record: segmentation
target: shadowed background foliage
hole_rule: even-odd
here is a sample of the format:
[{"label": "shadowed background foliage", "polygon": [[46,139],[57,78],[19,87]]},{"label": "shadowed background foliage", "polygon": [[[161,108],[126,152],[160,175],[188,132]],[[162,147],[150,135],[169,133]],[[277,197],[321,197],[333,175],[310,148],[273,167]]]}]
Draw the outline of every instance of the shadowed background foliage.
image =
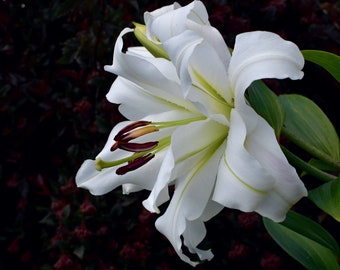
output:
[{"label": "shadowed background foliage", "polygon": [[[143,22],[143,12],[171,3],[171,1],[131,0],[53,0],[8,1],[2,0],[0,6],[0,121],[1,125],[0,158],[0,269],[111,269],[193,269],[177,258],[169,243],[154,227],[156,216],[143,209],[141,202],[148,194],[143,192],[124,197],[119,189],[101,197],[90,196],[86,190],[80,190],[75,187],[74,180],[75,173],[84,159],[93,158],[103,146],[112,127],[124,118],[117,112],[117,106],[107,102],[105,96],[115,77],[103,71],[103,66],[111,63],[114,43],[119,33],[124,27],[131,26],[131,21]],[[235,36],[243,31],[260,30],[273,31],[294,42],[302,49],[322,49],[340,55],[340,1],[287,0],[233,1],[204,1],[210,15],[210,23],[220,30],[229,46],[233,47]],[[197,269],[285,269],[289,267],[299,269],[299,265],[286,255],[265,232],[259,216],[226,209],[207,224],[208,235],[202,246],[213,249],[216,257],[210,262],[200,265]],[[306,95],[317,103],[333,121],[337,130],[340,124],[338,117],[339,86],[327,73],[308,63],[305,68],[305,79],[299,82],[268,83],[279,93],[297,93]],[[313,206],[302,201],[300,208],[315,219],[319,217]],[[326,220],[325,227],[334,225]],[[191,1],[177,1],[183,5]]]}]

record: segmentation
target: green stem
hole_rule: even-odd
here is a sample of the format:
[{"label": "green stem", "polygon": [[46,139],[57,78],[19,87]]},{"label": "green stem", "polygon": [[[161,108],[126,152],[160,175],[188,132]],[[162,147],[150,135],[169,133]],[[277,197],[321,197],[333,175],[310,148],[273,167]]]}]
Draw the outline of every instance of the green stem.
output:
[{"label": "green stem", "polygon": [[327,173],[309,164],[288,150],[288,149],[281,145],[281,147],[288,160],[294,165],[298,167],[308,174],[313,176],[323,181],[328,182],[337,179],[337,177]]},{"label": "green stem", "polygon": [[291,141],[306,151],[313,156],[323,161],[336,168],[340,169],[340,160],[336,159],[320,150],[312,145],[301,139],[297,137],[287,129],[288,128],[283,127],[281,133]]}]

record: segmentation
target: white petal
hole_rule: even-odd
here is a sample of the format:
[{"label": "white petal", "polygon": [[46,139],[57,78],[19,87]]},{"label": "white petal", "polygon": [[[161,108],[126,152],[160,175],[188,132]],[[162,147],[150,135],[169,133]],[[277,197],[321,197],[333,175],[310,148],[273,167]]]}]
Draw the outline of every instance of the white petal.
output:
[{"label": "white petal", "polygon": [[[191,105],[187,102],[184,102],[183,99],[177,98],[177,103],[171,102],[169,100],[170,98],[167,99],[163,98],[170,95],[162,95],[163,91],[161,90],[156,94],[152,94],[147,90],[132,82],[127,80],[122,77],[118,77],[113,83],[109,92],[106,97],[111,102],[116,104],[120,104],[119,110],[127,119],[132,120],[138,120],[146,117],[151,114],[157,114],[161,113],[175,110],[182,113],[184,118],[184,114],[188,114],[189,110],[194,111],[197,110]],[[185,108],[180,105],[181,104],[187,107]],[[172,97],[173,101],[176,98]]]},{"label": "white petal", "polygon": [[228,136],[226,151],[223,158],[220,163],[215,190],[213,196],[213,200],[229,208],[235,208],[244,211],[252,211],[256,208],[258,204],[274,184],[274,180],[262,167],[257,160],[250,155],[244,147],[244,143],[246,139],[247,131],[243,121],[237,112],[234,109],[231,114],[231,124]]},{"label": "white petal", "polygon": [[[138,186],[142,189],[151,190],[157,177],[159,169],[165,154],[165,151],[161,151],[150,161],[148,163],[134,171],[129,172],[123,175],[117,175],[115,172],[117,169],[125,164],[103,169],[100,171],[96,170],[94,160],[86,160],[81,166],[76,175],[76,182],[78,187],[88,189],[93,195],[101,195],[109,192],[119,186],[125,184],[133,184]],[[114,136],[125,126],[132,122],[126,121],[118,124],[113,128],[105,145],[101,152],[96,157],[106,161],[111,161],[121,159],[125,157],[131,156],[132,153],[118,149],[114,151],[109,151],[114,142]],[[156,140],[163,136],[167,136],[169,134],[156,132],[152,133]]]},{"label": "white petal", "polygon": [[[142,96],[150,96],[150,102],[161,103],[154,106],[158,108],[163,104],[185,110],[194,110],[194,107],[183,99],[183,95],[179,83],[175,68],[172,63],[164,59],[146,56],[142,49],[139,51],[134,48],[133,53],[122,53],[123,43],[122,36],[132,31],[133,30],[127,28],[123,30],[118,38],[115,46],[113,64],[110,66],[105,66],[105,70],[113,73],[131,82],[130,83],[119,81],[116,84],[114,83],[108,95],[108,99],[112,102],[117,103],[120,101],[126,101],[130,106],[130,102],[133,101],[133,106],[144,106],[138,102],[138,98]],[[130,92],[140,92],[136,97],[132,96],[127,100],[126,95],[125,89],[131,86]]]},{"label": "white petal", "polygon": [[196,46],[188,60],[187,68],[190,78],[190,87],[186,98],[194,102],[198,102],[204,106],[208,112],[208,114],[217,114],[225,111],[228,119],[230,115],[227,113],[233,105],[233,94],[230,88],[227,71],[227,66],[221,61],[219,56],[214,49],[209,43],[204,41]]},{"label": "white petal", "polygon": [[[289,164],[280,147],[276,139],[274,132],[267,122],[261,118],[259,118],[256,128],[247,137],[245,147],[250,154],[260,162],[264,169],[272,175],[275,179],[275,185],[269,195],[258,208],[256,211],[263,215],[271,216],[273,220],[282,221],[290,207],[303,197],[307,195],[307,191],[303,183],[300,179],[294,167]],[[279,211],[280,205],[275,201],[282,202],[281,208]],[[278,207],[271,207],[274,203]],[[281,215],[277,213],[282,213]]]},{"label": "white petal", "polygon": [[[190,252],[194,254],[197,254],[200,260],[202,261],[211,260],[214,256],[211,250],[203,250],[199,248],[197,248],[197,245],[202,242],[202,241],[206,235],[206,229],[204,223],[201,219],[197,219],[192,221],[187,219],[186,223],[186,227],[184,232],[183,233],[183,242]],[[188,262],[194,265],[198,263],[196,262]]]},{"label": "white petal", "polygon": [[[189,248],[197,252],[201,260],[206,260],[211,259],[211,253],[209,252],[198,249],[196,245],[205,237],[205,230],[202,230],[203,221],[199,218],[202,216],[210,198],[212,189],[213,189],[216,176],[214,172],[216,171],[218,162],[222,151],[219,149],[207,162],[202,168],[197,167],[185,178],[180,179],[176,185],[174,194],[166,211],[156,222],[156,228],[167,237],[174,247],[179,256],[186,262],[193,264],[186,255],[183,254],[181,236],[186,237],[190,234],[190,239],[183,239],[186,244],[190,243]],[[197,231],[191,231],[198,227],[201,228]]]},{"label": "white petal", "polygon": [[255,211],[264,216],[270,218],[275,221],[282,221],[290,207],[305,194],[305,190],[301,182],[293,168],[288,164],[279,147],[272,129],[266,122],[259,117],[257,127],[249,134],[240,114],[234,109],[231,116],[231,125],[228,137],[227,148],[223,159],[220,164],[213,199],[227,207],[241,210],[246,212]]},{"label": "white petal", "polygon": [[225,42],[223,37],[220,33],[216,28],[209,25],[202,25],[188,20],[187,25],[188,29],[191,30],[200,36],[204,38],[205,42],[208,42],[213,48],[213,49],[217,54],[219,58],[219,62],[220,60],[225,66],[229,66],[229,62],[231,57],[229,50]]},{"label": "white petal", "polygon": [[198,1],[194,1],[183,8],[175,4],[172,6],[167,6],[155,11],[151,12],[147,12],[144,14],[144,18],[146,25],[147,32],[147,36],[152,40],[156,42],[158,41],[163,42],[168,39],[181,33],[186,30],[186,22],[190,20],[200,24],[209,24],[208,19],[208,15],[206,10],[202,2]]},{"label": "white petal", "polygon": [[[186,133],[184,133],[184,127],[178,130],[173,134],[174,140],[172,147],[175,159],[176,166],[172,176],[176,181],[174,194],[166,211],[156,222],[156,226],[171,242],[179,256],[185,261],[194,264],[182,252],[181,236],[190,238],[184,240],[190,250],[196,251],[202,260],[211,259],[211,252],[198,249],[197,244],[205,237],[205,229],[203,229],[203,220],[209,219],[212,216],[204,212],[207,206],[214,186],[218,164],[225,147],[223,132],[219,129],[224,127],[210,121],[205,121],[201,123],[193,123],[185,127]],[[222,208],[213,204],[212,212],[215,214]],[[192,137],[193,133],[197,136]],[[218,136],[221,136],[218,141]],[[191,140],[191,143],[187,143]]]},{"label": "white petal", "polygon": [[87,189],[94,195],[100,195],[105,194],[111,191],[121,185],[126,184],[133,184],[134,188],[130,191],[125,189],[123,193],[127,193],[137,191],[136,186],[137,186],[141,189],[151,190],[154,185],[155,180],[157,176],[160,166],[164,157],[164,151],[158,153],[153,159],[146,164],[136,170],[127,173],[123,175],[117,175],[115,172],[118,167],[117,166],[109,168],[104,169],[101,171],[97,171],[95,167],[95,160],[86,160],[82,165],[78,171],[76,176],[76,180],[77,186],[83,188]]},{"label": "white petal", "polygon": [[160,213],[158,206],[169,200],[170,196],[169,195],[168,188],[173,180],[171,174],[175,164],[173,158],[172,151],[169,149],[165,155],[161,166],[159,172],[157,179],[153,188],[148,198],[143,201],[143,206],[149,211],[155,213]]},{"label": "white petal", "polygon": [[224,207],[216,202],[209,200],[207,205],[201,217],[197,219],[193,220],[187,220],[187,225],[186,229],[183,234],[184,245],[188,248],[190,252],[194,254],[198,254],[201,260],[209,260],[214,256],[210,250],[202,250],[196,247],[198,244],[202,242],[206,234],[206,229],[204,223],[206,221],[213,217],[221,211]]},{"label": "white petal", "polygon": [[[164,6],[151,12],[146,11],[144,14],[144,20],[146,27],[146,34],[149,39],[157,43],[159,43],[159,38],[155,36],[157,34],[153,32],[153,28],[155,27],[154,21],[158,18],[164,16],[168,16],[165,14],[168,14],[181,7],[176,1],[174,4],[170,5]],[[156,31],[157,33],[157,28]]]},{"label": "white petal", "polygon": [[224,114],[227,120],[229,117],[230,107],[233,106],[233,93],[230,88],[227,70],[230,54],[221,36],[218,31],[210,26],[201,26],[195,31],[188,30],[181,34],[165,42],[164,46],[177,69],[183,88],[185,98],[195,104],[198,109],[205,115],[220,114]]},{"label": "white petal", "polygon": [[168,190],[168,186],[176,179],[180,179],[188,174],[206,154],[207,149],[215,143],[223,142],[228,130],[226,126],[220,124],[214,121],[208,120],[203,121],[198,121],[176,129],[172,135],[171,145],[165,157],[156,182],[154,187],[148,199],[142,203],[150,212],[159,212],[158,206],[160,205],[169,199]]},{"label": "white petal", "polygon": [[301,70],[304,64],[304,59],[298,47],[293,43],[285,40],[276,34],[270,32],[258,31],[240,34],[236,38],[235,45],[229,68],[229,74],[233,87],[236,92],[236,99],[242,98],[245,90],[255,80],[266,78],[270,78],[285,79],[283,78],[300,79],[304,76]]},{"label": "white petal", "polygon": [[[176,73],[174,69],[168,61],[162,58],[156,58],[149,54],[145,48],[141,47],[136,47],[128,48],[128,50],[125,54],[123,51],[124,42],[123,44],[123,36],[128,33],[133,32],[133,29],[125,28],[121,32],[117,39],[114,49],[113,64],[105,66],[104,69],[107,71],[123,77],[136,83],[144,83],[149,74],[155,74],[155,78],[150,78],[151,81],[159,85],[158,80],[169,80],[176,84],[178,83],[178,79]],[[168,90],[173,91],[170,86]]]},{"label": "white petal", "polygon": [[[209,119],[201,121],[197,121],[181,127],[176,130],[172,135],[171,148],[174,158],[176,166],[175,167],[174,177],[178,178],[182,175],[186,175],[190,171],[197,166],[199,160],[206,155],[205,151],[209,151],[213,147],[224,143],[228,131],[228,127]],[[215,171],[211,171],[211,173],[216,173]]]},{"label": "white petal", "polygon": [[154,58],[153,56],[145,47],[141,46],[137,46],[135,47],[128,47],[127,50],[126,54],[127,54],[138,57],[143,58]]},{"label": "white petal", "polygon": [[184,87],[188,87],[191,83],[188,71],[188,61],[192,53],[196,46],[204,41],[204,38],[195,32],[190,30],[186,30],[182,34],[172,38],[163,43],[163,45],[175,67],[180,78],[182,85],[184,82]]},{"label": "white petal", "polygon": [[140,191],[144,189],[144,188],[138,185],[132,184],[123,184],[122,187],[122,193],[125,195],[127,195],[131,193]]}]

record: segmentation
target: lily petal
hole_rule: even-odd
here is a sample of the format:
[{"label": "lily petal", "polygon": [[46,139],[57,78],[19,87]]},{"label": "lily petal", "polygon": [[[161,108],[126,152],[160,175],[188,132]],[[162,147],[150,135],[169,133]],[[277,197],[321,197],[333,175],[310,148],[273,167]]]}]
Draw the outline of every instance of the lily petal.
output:
[{"label": "lily petal", "polygon": [[[149,57],[147,53],[141,49],[134,48],[131,53],[122,53],[123,43],[122,36],[134,30],[127,28],[120,33],[115,46],[113,65],[104,67],[106,71],[111,72],[130,81],[130,83],[119,81],[114,83],[107,97],[111,102],[116,103],[127,97],[126,96],[125,90],[134,84],[136,85],[129,90],[146,96],[147,95],[152,97],[154,102],[170,105],[170,106],[185,110],[195,110],[194,106],[184,100],[183,97],[175,67],[167,60],[160,58]],[[124,84],[122,89],[118,88]],[[142,115],[140,118],[144,117],[146,115]],[[131,98],[135,97],[133,94]],[[130,104],[128,101],[126,104]]]},{"label": "lily petal", "polygon": [[[183,254],[181,247],[182,245],[181,236],[186,237],[190,233],[190,237],[184,240],[189,250],[197,252],[199,256],[202,260],[211,259],[211,251],[203,251],[197,248],[197,244],[202,241],[205,235],[205,231],[203,221],[212,217],[204,212],[209,202],[214,185],[218,164],[225,147],[225,139],[227,128],[213,121],[199,121],[177,129],[172,136],[173,141],[171,150],[173,155],[172,164],[177,164],[168,174],[168,182],[164,181],[164,175],[159,175],[154,188],[149,196],[148,200],[144,201],[144,206],[157,208],[158,199],[167,187],[166,184],[175,181],[175,191],[166,212],[156,221],[156,227],[170,240],[179,256],[184,260],[193,264],[187,256]],[[215,204],[209,208],[215,214],[222,209]],[[191,231],[192,226],[201,229],[195,233]],[[206,133],[207,136],[194,136],[192,135]]]},{"label": "lily petal", "polygon": [[221,34],[216,28],[211,26],[212,25],[201,25],[192,21],[188,21],[187,24],[188,29],[191,30],[200,36],[204,38],[204,41],[209,43],[213,48],[216,54],[217,53],[219,57],[219,59],[225,66],[229,66],[229,62],[231,57],[231,55],[227,46]]},{"label": "lily petal", "polygon": [[[154,187],[151,192],[149,198],[142,203],[149,211],[159,213],[158,205],[160,205],[169,199],[168,190],[168,186],[177,179],[184,177],[192,171],[202,159],[206,158],[207,152],[210,148],[222,143],[228,131],[227,127],[211,120],[204,120],[191,123],[187,125],[178,128],[173,132],[171,145],[165,157]],[[200,137],[196,135],[200,133]]]},{"label": "lily petal", "polygon": [[[132,184],[141,188],[142,189],[151,190],[154,184],[156,178],[164,155],[164,151],[158,153],[152,161],[135,171],[132,171],[124,175],[117,175],[115,171],[116,171],[117,167],[113,167],[104,169],[100,171],[96,170],[95,164],[95,160],[85,160],[78,171],[76,177],[76,183],[78,187],[88,189],[92,195],[101,195],[105,194],[122,185],[127,184]],[[125,191],[125,193],[136,191],[139,190],[135,188],[131,191]]]},{"label": "lily petal", "polygon": [[230,110],[233,106],[233,99],[227,72],[227,66],[220,59],[218,55],[211,45],[207,42],[202,42],[196,46],[188,60],[187,69],[190,75],[190,87],[187,95],[187,99],[204,105],[209,115],[220,113],[224,111],[226,114],[227,119],[229,119],[229,114]]},{"label": "lily petal", "polygon": [[260,31],[255,31],[237,35],[233,52],[229,67],[229,74],[232,86],[235,91],[236,103],[238,99],[243,99],[244,92],[251,83],[256,80],[266,78],[274,78],[281,79],[288,78],[296,80],[303,78],[303,73],[301,70],[304,64],[304,59],[298,47],[292,42],[284,40],[278,35],[270,32]]},{"label": "lily petal", "polygon": [[[257,128],[254,129],[251,134],[247,134],[247,128],[239,112],[233,110],[231,116],[231,124],[226,151],[220,165],[215,188],[213,196],[213,200],[227,207],[238,209],[245,212],[254,211],[277,222],[281,221],[285,218],[285,214],[294,203],[306,195],[306,191],[294,168],[290,166],[283,154],[276,141],[274,132],[270,126],[263,120],[259,116]],[[256,146],[258,142],[262,146]]]},{"label": "lily petal", "polygon": [[[179,256],[185,261],[193,265],[197,263],[192,261],[182,252],[182,245],[181,236],[185,237],[184,241],[189,249],[197,253],[201,260],[208,260],[212,258],[211,252],[203,250],[197,248],[197,244],[201,242],[205,235],[205,229],[201,218],[210,199],[210,194],[213,189],[216,175],[210,172],[216,171],[220,157],[223,151],[223,147],[222,145],[203,165],[202,162],[185,177],[176,182],[175,191],[166,211],[161,217],[157,219],[156,224],[157,229],[167,237],[174,247]],[[191,231],[195,228],[199,228],[199,231]],[[189,233],[191,237],[187,238]]]},{"label": "lily petal", "polygon": [[183,7],[176,3],[173,5],[164,7],[155,11],[151,12],[146,12],[144,15],[144,20],[147,28],[146,34],[149,38],[155,42],[163,42],[170,38],[179,34],[186,30],[187,27],[186,24],[188,20],[193,21],[200,24],[200,25],[209,24],[207,11],[205,7],[202,2],[198,1],[193,1],[193,2]]},{"label": "lily petal", "polygon": [[[299,200],[303,197],[307,195],[307,190],[298,175],[294,167],[289,164],[287,159],[283,153],[276,139],[274,132],[268,123],[263,118],[259,117],[256,128],[251,133],[247,135],[245,146],[247,150],[255,159],[259,161],[262,166],[275,180],[275,184],[271,193],[258,207],[257,212],[264,216],[271,216],[273,220],[280,221],[284,220],[286,212]],[[277,204],[277,208],[273,206],[276,201],[282,201],[282,204]]]},{"label": "lily petal", "polygon": [[[197,248],[197,246],[204,238],[206,234],[206,229],[203,223],[209,220],[220,212],[223,208],[225,207],[211,200],[209,200],[207,205],[201,217],[197,219],[193,220],[187,220],[187,225],[186,229],[183,234],[183,239],[184,245],[188,248],[191,253],[196,254],[201,254],[202,250]],[[204,250],[202,251],[206,254],[205,258],[201,255],[199,255],[200,259],[205,260],[203,259],[209,260],[214,256],[209,250]]]},{"label": "lily petal", "polygon": [[159,173],[152,190],[148,198],[143,201],[143,206],[149,211],[153,213],[160,213],[158,206],[162,205],[164,202],[168,201],[170,197],[169,194],[168,187],[172,184],[173,180],[172,175],[172,171],[175,165],[174,157],[170,148],[165,155],[164,159],[160,168]]},{"label": "lily petal", "polygon": [[177,36],[166,41],[163,46],[176,67],[184,89],[184,94],[185,98],[195,104],[200,111],[205,115],[219,114],[224,111],[227,120],[229,117],[230,108],[233,106],[233,93],[230,88],[227,70],[230,58],[230,54],[227,47],[224,42],[222,37],[216,29],[210,26],[202,26],[198,27],[197,24],[191,23],[190,29]]},{"label": "lily petal", "polygon": [[170,111],[176,111],[183,114],[181,118],[184,118],[191,113],[197,111],[195,107],[181,99],[181,102],[173,102],[177,99],[175,96],[169,97],[169,94],[163,96],[161,92],[154,94],[138,85],[122,77],[117,77],[106,97],[109,101],[116,104],[120,104],[119,109],[120,113],[130,120],[139,120],[143,118],[147,118],[148,115],[153,114],[158,114]]},{"label": "lily petal", "polygon": [[[78,171],[75,178],[77,186],[79,187],[88,189],[93,195],[100,195],[108,193],[117,187],[124,184],[133,184],[147,190],[151,190],[153,186],[166,151],[160,151],[152,160],[137,170],[136,171],[132,171],[124,175],[117,175],[115,170],[122,165],[105,168],[100,171],[97,170],[95,164],[95,160],[85,160]],[[129,152],[118,149],[114,151],[109,151],[114,141],[115,134],[125,126],[131,122],[127,121],[118,124],[113,128],[106,144],[102,150],[96,157],[106,161],[118,160],[131,155]],[[168,134],[160,133],[156,132],[153,136],[158,136],[157,139]],[[171,132],[170,130],[166,132]]]}]

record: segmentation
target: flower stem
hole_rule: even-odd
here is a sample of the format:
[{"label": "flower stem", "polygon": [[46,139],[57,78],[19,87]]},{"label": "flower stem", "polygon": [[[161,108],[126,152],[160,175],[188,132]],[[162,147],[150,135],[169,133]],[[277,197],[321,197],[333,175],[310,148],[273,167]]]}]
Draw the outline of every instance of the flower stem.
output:
[{"label": "flower stem", "polygon": [[316,147],[297,137],[285,127],[283,127],[281,133],[287,138],[298,146],[306,151],[313,156],[323,161],[336,168],[340,169],[340,160],[336,159],[322,151],[317,148]]},{"label": "flower stem", "polygon": [[288,150],[288,149],[281,145],[282,150],[286,156],[289,161],[294,165],[298,167],[308,174],[313,176],[323,181],[328,182],[337,179],[337,177],[327,173],[309,164]]}]

